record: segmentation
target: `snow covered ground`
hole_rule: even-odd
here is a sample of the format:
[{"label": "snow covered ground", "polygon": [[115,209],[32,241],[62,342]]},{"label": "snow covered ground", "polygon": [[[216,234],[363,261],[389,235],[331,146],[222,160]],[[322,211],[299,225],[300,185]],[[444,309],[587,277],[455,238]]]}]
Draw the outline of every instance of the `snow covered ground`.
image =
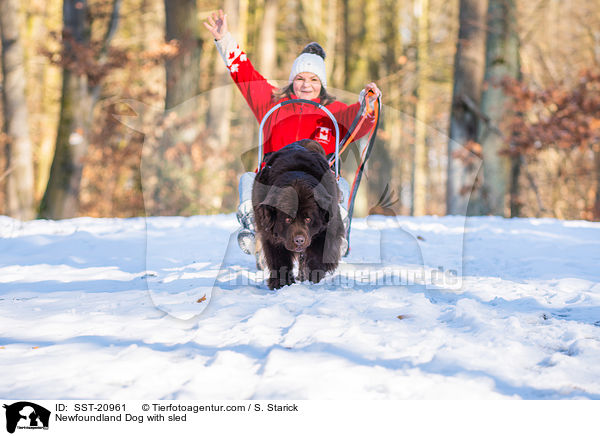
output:
[{"label": "snow covered ground", "polygon": [[321,284],[298,283],[275,292],[268,290],[251,257],[242,254],[235,243],[236,222],[233,214],[184,218],[90,219],[21,222],[0,216],[0,398],[255,399],[487,399],[510,398],[541,399],[600,398],[600,223],[532,219],[403,217],[355,219],[350,253],[336,273]]}]

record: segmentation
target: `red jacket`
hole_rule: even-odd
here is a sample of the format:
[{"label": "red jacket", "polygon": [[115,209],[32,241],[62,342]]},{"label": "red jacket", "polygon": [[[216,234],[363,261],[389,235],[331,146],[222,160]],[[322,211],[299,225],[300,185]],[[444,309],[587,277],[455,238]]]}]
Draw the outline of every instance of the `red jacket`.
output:
[{"label": "red jacket", "polygon": [[[312,139],[320,143],[327,154],[335,152],[335,128],[332,121],[323,111],[312,105],[305,104],[290,104],[283,107],[273,113],[266,122],[263,130],[264,140],[263,154],[279,150],[286,145],[301,139]],[[277,88],[268,83],[264,77],[256,71],[244,52],[236,44],[224,53],[227,67],[233,79],[259,122],[270,109],[279,102],[288,100],[287,96],[277,101],[273,98],[273,92]],[[360,108],[359,102],[349,105],[335,101],[325,106],[337,120],[340,132],[339,140],[343,138]],[[371,128],[374,118],[369,114],[355,138],[363,137]],[[313,100],[319,104],[319,98]],[[293,94],[292,99],[298,98]]]}]

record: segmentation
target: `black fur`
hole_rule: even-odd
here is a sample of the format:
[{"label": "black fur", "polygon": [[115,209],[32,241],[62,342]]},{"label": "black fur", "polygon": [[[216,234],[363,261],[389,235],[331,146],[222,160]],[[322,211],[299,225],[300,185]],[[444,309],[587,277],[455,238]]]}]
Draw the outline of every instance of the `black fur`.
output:
[{"label": "black fur", "polygon": [[316,42],[312,42],[307,45],[304,48],[301,53],[301,54],[306,53],[315,54],[321,57],[322,57],[324,61],[326,57],[326,54],[323,48]]},{"label": "black fur", "polygon": [[302,140],[291,144],[269,155],[265,161],[265,165],[256,177],[253,189],[252,198],[258,235],[270,274],[268,285],[271,290],[293,283],[295,279],[292,272],[294,260],[299,260],[300,280],[309,280],[316,283],[320,281],[326,273],[336,269],[340,258],[340,244],[344,234],[344,230],[338,206],[340,195],[337,184],[320,145],[313,140]]}]

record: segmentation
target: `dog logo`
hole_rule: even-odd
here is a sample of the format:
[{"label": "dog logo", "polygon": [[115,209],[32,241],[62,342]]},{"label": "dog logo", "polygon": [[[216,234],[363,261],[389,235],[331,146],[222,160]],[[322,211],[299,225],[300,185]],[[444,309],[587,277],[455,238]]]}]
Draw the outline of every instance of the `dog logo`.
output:
[{"label": "dog logo", "polygon": [[16,429],[48,429],[51,412],[48,410],[34,403],[22,401],[24,402],[18,402],[11,405],[2,405],[6,410],[6,426],[8,433],[14,433]]}]

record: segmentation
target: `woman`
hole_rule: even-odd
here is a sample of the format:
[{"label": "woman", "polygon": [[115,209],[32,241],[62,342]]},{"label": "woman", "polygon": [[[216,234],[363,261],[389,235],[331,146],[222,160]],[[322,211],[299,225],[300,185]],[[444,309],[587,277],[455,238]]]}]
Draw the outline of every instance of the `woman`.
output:
[{"label": "woman", "polygon": [[[327,93],[327,87],[324,51],[318,43],[310,43],[294,61],[289,78],[289,83],[285,88],[279,89],[269,84],[265,78],[257,72],[228,30],[226,14],[221,10],[217,13],[213,13],[204,24],[214,38],[217,47],[233,79],[259,122],[272,107],[280,102],[292,99],[307,99],[324,105],[334,116],[338,123],[342,138],[360,109],[360,103],[349,105],[336,101],[334,97]],[[295,141],[306,138],[315,140],[322,146],[326,154],[335,152],[335,128],[330,118],[315,106],[308,104],[291,104],[283,107],[274,113],[266,122],[263,130],[264,142],[263,149],[265,155],[275,151]],[[252,254],[254,247],[253,222],[251,196],[254,173],[245,173],[240,180],[240,206],[238,210],[238,219],[244,228],[238,235],[238,242],[243,251]],[[375,83],[368,83],[360,94],[359,102],[368,90],[372,90],[375,94],[368,99],[371,106],[381,93]],[[361,138],[371,129],[374,119],[373,115],[369,115],[355,137]],[[340,187],[344,196],[342,205],[346,204],[349,189],[345,181],[341,179]],[[342,206],[341,211],[343,219],[347,216],[347,212]]]}]

